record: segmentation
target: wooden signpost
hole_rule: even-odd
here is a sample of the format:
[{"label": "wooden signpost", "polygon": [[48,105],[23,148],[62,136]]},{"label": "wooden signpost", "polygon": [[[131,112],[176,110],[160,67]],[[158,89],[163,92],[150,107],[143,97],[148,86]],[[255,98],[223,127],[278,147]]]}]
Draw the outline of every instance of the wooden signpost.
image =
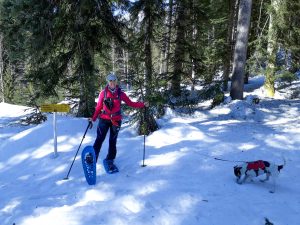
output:
[{"label": "wooden signpost", "polygon": [[56,125],[56,112],[69,112],[70,108],[70,106],[66,104],[43,104],[45,105],[41,105],[41,112],[53,112],[53,123],[54,145],[54,157],[56,157],[58,156],[57,151],[57,142]]}]

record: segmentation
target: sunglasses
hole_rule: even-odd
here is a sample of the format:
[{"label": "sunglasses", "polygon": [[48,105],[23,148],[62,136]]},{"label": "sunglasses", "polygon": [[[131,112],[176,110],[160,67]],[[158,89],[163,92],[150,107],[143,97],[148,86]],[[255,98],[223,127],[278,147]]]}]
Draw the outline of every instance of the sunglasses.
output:
[{"label": "sunglasses", "polygon": [[109,80],[109,82],[116,82],[116,80]]}]

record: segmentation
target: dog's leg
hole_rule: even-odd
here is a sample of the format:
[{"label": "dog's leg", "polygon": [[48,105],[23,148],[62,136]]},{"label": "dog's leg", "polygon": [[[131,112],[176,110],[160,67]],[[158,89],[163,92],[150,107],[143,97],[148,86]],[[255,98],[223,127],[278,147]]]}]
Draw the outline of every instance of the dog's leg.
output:
[{"label": "dog's leg", "polygon": [[243,182],[247,182],[246,181],[249,177],[249,175],[245,175],[243,181]]},{"label": "dog's leg", "polygon": [[240,184],[244,183],[247,179],[248,177],[248,175],[243,175],[243,176],[242,180],[241,178],[237,180],[237,183]]},{"label": "dog's leg", "polygon": [[272,193],[275,193],[276,184],[276,180],[275,177],[272,177],[273,182],[272,189],[268,192]]},{"label": "dog's leg", "polygon": [[264,179],[259,180],[262,182],[268,181],[270,176],[270,173],[268,171],[266,174],[266,178]]}]

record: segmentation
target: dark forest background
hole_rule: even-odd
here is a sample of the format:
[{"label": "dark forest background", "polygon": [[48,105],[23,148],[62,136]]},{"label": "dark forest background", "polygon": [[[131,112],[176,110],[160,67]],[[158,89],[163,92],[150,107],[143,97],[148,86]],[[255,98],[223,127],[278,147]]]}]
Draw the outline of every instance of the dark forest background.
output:
[{"label": "dark forest background", "polygon": [[225,92],[230,92],[231,99],[243,99],[243,88],[249,77],[259,74],[265,74],[265,88],[268,96],[272,97],[276,91],[274,83],[279,79],[288,82],[296,79],[295,72],[299,70],[300,56],[300,4],[298,0],[173,0],[166,1],[158,0],[139,0],[135,1],[121,0],[112,1],[102,0],[0,0],[0,97],[3,102],[39,107],[43,103],[55,103],[66,99],[77,102],[76,116],[90,117],[94,110],[95,102],[100,90],[106,85],[105,77],[111,71],[115,72],[123,89],[128,91],[139,100],[149,101],[151,106],[147,113],[141,111],[136,119],[146,121],[149,131],[157,129],[151,117],[161,116],[166,106],[193,109],[197,108],[197,103],[211,98],[215,104],[222,102]]}]

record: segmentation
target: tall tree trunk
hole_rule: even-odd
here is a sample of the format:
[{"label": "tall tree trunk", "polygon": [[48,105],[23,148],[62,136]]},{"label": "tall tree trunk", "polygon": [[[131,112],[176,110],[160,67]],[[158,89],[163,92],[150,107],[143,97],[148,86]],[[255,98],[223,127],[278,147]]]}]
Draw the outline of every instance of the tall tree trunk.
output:
[{"label": "tall tree trunk", "polygon": [[3,65],[4,67],[3,58],[3,37],[1,33],[0,36],[0,89],[1,101],[4,102],[5,102],[4,93],[4,88],[3,71]]},{"label": "tall tree trunk", "polygon": [[[190,69],[191,79],[191,90],[194,91],[195,89],[195,73],[196,75],[195,68],[195,61],[193,55],[191,58],[191,65]],[[193,46],[197,46],[196,39],[197,33],[198,31],[196,26],[196,22],[194,22],[192,25],[192,27],[191,34],[187,34],[191,36],[191,41]],[[194,7],[194,0],[190,2],[190,9],[192,10]],[[192,21],[197,21],[196,20],[195,15],[194,13],[191,13]]]},{"label": "tall tree trunk", "polygon": [[233,35],[235,27],[234,28],[235,20],[234,22],[235,17],[236,5],[236,1],[239,1],[237,0],[228,0],[228,9],[230,13],[227,24],[227,45],[226,47],[227,57],[225,57],[224,62],[223,84],[223,90],[226,91],[228,90],[228,83],[231,65],[233,52]]},{"label": "tall tree trunk", "polygon": [[183,75],[183,68],[185,49],[184,36],[185,38],[185,23],[186,25],[185,16],[185,7],[184,0],[182,1],[178,1],[178,4],[177,9],[178,13],[176,21],[176,25],[177,31],[175,43],[174,64],[174,70],[173,75],[171,79],[171,91],[172,95],[176,97],[180,96],[181,92],[180,81],[181,83],[181,78]]},{"label": "tall tree trunk", "polygon": [[111,58],[112,62],[112,71],[115,72],[116,72],[116,65],[115,67],[116,62],[116,58],[115,53],[116,55],[115,51],[116,53],[116,48],[114,39],[112,39],[111,51],[111,55],[112,59]]},{"label": "tall tree trunk", "polygon": [[271,3],[272,9],[270,13],[269,21],[268,40],[268,45],[267,49],[268,55],[268,65],[266,71],[266,77],[264,87],[266,91],[267,96],[269,97],[273,97],[275,93],[275,89],[274,84],[275,80],[276,64],[276,54],[278,49],[277,42],[277,31],[275,27],[274,26],[274,18],[276,15],[279,7],[278,5],[280,1],[281,0],[272,0]]},{"label": "tall tree trunk", "polygon": [[144,48],[145,56],[144,54],[145,70],[145,80],[146,98],[150,95],[151,91],[152,81],[152,75],[153,71],[152,64],[152,57],[151,44],[151,40],[153,37],[153,24],[151,12],[151,6],[146,6],[145,11],[145,17],[147,18],[147,22],[145,26],[145,35]]},{"label": "tall tree trunk", "polygon": [[168,20],[167,26],[168,30],[167,38],[166,43],[165,63],[165,73],[169,73],[170,54],[171,40],[172,26],[173,8],[173,0],[170,0],[169,3]]},{"label": "tall tree trunk", "polygon": [[[145,75],[145,98],[142,100],[148,100],[148,96],[150,96],[154,90],[153,89],[153,81],[152,75],[153,77],[152,53],[152,49],[153,31],[154,27],[153,22],[154,22],[152,18],[153,10],[150,8],[154,7],[150,4],[154,4],[152,2],[148,2],[146,3],[145,12],[144,10],[146,20],[145,29],[144,51]],[[143,114],[141,122],[142,125],[139,130],[140,134],[148,134],[158,129],[158,126],[150,110],[147,110],[145,107]]]},{"label": "tall tree trunk", "polygon": [[234,59],[233,65],[232,80],[230,95],[233,99],[243,99],[244,82],[244,78],[246,59],[247,54],[248,38],[250,23],[251,14],[252,0],[240,0],[238,20],[237,33],[237,38],[235,46]]},{"label": "tall tree trunk", "polygon": [[78,43],[79,51],[78,51],[80,55],[78,57],[80,61],[81,64],[78,72],[79,72],[80,76],[80,98],[78,112],[78,116],[91,117],[94,110],[95,104],[95,92],[96,90],[94,80],[94,53],[91,46],[90,45],[87,41],[88,40],[84,40],[80,43]]},{"label": "tall tree trunk", "polygon": [[129,61],[128,56],[128,50],[123,49],[123,55],[124,71],[123,71],[125,76],[126,82],[126,90],[129,91],[129,85],[128,70],[128,66],[129,68],[128,61]]}]

